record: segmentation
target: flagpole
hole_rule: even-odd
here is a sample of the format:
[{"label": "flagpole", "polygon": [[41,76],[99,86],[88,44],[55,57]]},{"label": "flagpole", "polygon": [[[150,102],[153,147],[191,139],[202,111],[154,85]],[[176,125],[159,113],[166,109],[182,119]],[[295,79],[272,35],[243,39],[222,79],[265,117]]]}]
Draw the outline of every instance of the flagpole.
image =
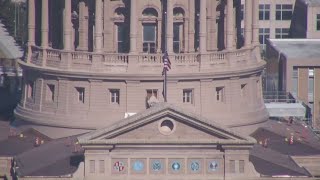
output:
[{"label": "flagpole", "polygon": [[[164,102],[167,102],[167,69],[165,69],[164,74]],[[165,54],[167,51],[167,13],[168,9],[167,9],[166,9],[165,14],[165,18],[164,16],[165,20],[165,24],[164,22],[165,28]],[[167,6],[166,4],[166,8],[167,8]]]}]

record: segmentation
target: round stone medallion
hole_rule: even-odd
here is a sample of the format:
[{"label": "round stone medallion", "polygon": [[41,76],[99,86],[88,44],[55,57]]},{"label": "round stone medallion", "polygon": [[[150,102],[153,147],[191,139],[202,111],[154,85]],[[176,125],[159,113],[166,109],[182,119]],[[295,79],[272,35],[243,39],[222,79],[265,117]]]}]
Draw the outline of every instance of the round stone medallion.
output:
[{"label": "round stone medallion", "polygon": [[134,162],[133,165],[133,170],[136,171],[142,171],[144,167],[144,163],[142,161],[138,160]]},{"label": "round stone medallion", "polygon": [[162,169],[162,165],[160,161],[153,161],[152,164],[152,170],[155,171],[160,171]]},{"label": "round stone medallion", "polygon": [[200,164],[196,161],[192,161],[190,165],[190,169],[194,172],[199,171],[200,167]]},{"label": "round stone medallion", "polygon": [[217,170],[218,166],[218,163],[215,161],[213,161],[209,163],[209,168],[212,172],[213,171]]},{"label": "round stone medallion", "polygon": [[113,167],[115,171],[120,172],[124,171],[125,167],[125,165],[122,161],[118,161],[116,162],[115,162]]},{"label": "round stone medallion", "polygon": [[172,165],[172,169],[175,171],[179,171],[181,167],[180,163],[178,162],[173,162]]}]

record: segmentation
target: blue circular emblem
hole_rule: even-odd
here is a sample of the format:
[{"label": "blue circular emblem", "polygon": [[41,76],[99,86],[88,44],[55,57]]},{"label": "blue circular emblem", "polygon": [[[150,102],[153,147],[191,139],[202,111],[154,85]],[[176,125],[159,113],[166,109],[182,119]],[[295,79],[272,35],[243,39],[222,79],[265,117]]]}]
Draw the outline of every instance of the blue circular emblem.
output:
[{"label": "blue circular emblem", "polygon": [[199,170],[200,169],[200,165],[197,161],[193,161],[193,163],[192,161],[190,167],[193,172],[194,170],[194,172]]},{"label": "blue circular emblem", "polygon": [[144,167],[144,165],[142,161],[137,160],[137,162],[136,160],[133,164],[133,169],[136,171],[142,171]]},{"label": "blue circular emblem", "polygon": [[177,162],[173,162],[175,163],[172,163],[172,168],[175,172],[176,171],[180,170],[181,165]]},{"label": "blue circular emblem", "polygon": [[154,161],[152,164],[152,170],[155,171],[160,171],[162,169],[162,165],[160,161]]},{"label": "blue circular emblem", "polygon": [[216,161],[212,161],[211,163],[210,161],[209,168],[209,169],[213,171],[217,170],[218,166],[218,163]]}]

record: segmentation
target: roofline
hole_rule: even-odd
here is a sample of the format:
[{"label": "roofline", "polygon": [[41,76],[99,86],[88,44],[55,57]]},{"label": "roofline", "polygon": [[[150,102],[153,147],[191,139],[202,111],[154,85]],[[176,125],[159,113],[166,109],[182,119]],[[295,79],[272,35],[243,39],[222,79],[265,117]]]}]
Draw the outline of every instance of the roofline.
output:
[{"label": "roofline", "polygon": [[320,38],[318,39],[311,39],[297,38],[283,39],[271,39],[271,38],[267,40],[271,41],[286,42],[296,42],[294,41],[299,42],[306,42],[304,41],[311,42],[320,42]]},{"label": "roofline", "polygon": [[[284,55],[285,59],[288,59],[287,55],[281,51],[274,42],[275,41],[282,40],[280,41],[284,40],[287,40],[285,39],[267,39],[268,44],[276,51],[279,53],[278,58],[277,60],[280,61],[282,55],[283,57]],[[288,40],[290,40],[289,38]],[[286,41],[282,41],[284,42]]]},{"label": "roofline", "polygon": [[84,140],[80,141],[81,146],[82,145],[98,145],[96,144],[105,145],[142,145],[140,144],[147,145],[183,145],[192,144],[196,145],[197,144],[201,145],[205,144],[210,145],[239,145],[253,145],[257,142],[256,141],[250,140],[233,140],[225,139],[227,140],[222,139],[214,140],[201,139],[191,140],[176,139],[170,140],[164,139],[166,140],[158,139],[106,139],[104,140]]},{"label": "roofline", "polygon": [[155,106],[152,108],[146,110],[148,114],[143,114],[142,118],[140,113],[134,115],[119,121],[108,127],[93,131],[78,137],[78,142],[83,143],[87,141],[92,141],[93,138],[98,138],[104,134],[108,134],[107,133],[112,131],[113,130],[122,131],[127,128],[127,126],[133,125],[134,123],[138,123],[137,119],[145,118],[149,118],[149,121],[153,119],[155,114],[164,113],[167,111],[172,111],[173,113],[182,114],[183,116],[187,116],[190,119],[196,119],[199,121],[199,125],[202,126],[208,126],[215,129],[219,130],[223,132],[231,134],[228,136],[233,136],[233,137],[245,140],[252,142],[256,142],[255,139],[249,136],[244,136],[240,134],[235,132],[232,130],[225,127],[224,126],[209,120],[204,117],[200,117],[195,114],[191,112],[185,112],[180,108],[172,104],[168,103],[158,103],[160,104],[158,105],[163,104],[163,106]]}]

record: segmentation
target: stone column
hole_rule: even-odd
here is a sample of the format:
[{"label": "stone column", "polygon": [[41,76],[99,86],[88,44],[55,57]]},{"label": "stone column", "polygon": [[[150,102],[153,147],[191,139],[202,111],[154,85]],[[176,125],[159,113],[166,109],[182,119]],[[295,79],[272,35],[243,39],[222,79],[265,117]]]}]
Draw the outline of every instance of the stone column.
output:
[{"label": "stone column", "polygon": [[30,45],[34,45],[35,43],[35,3],[34,1],[36,0],[28,0],[28,44]]},{"label": "stone column", "polygon": [[86,0],[81,0],[79,3],[79,43],[78,50],[88,51],[86,50],[88,50],[88,7],[86,4]]},{"label": "stone column", "polygon": [[207,29],[206,8],[206,0],[199,0],[200,2],[200,21],[199,36],[200,44],[199,42],[200,48],[200,53],[205,53],[207,50],[206,44],[207,38],[206,33],[207,35]]},{"label": "stone column", "polygon": [[208,36],[208,40],[211,45],[210,51],[211,50],[217,50],[217,33],[216,18],[216,14],[217,14],[216,10],[217,6],[217,2],[215,1],[209,1],[211,2],[210,6],[211,10],[211,16],[209,20],[210,24],[209,30],[210,38],[210,40]]},{"label": "stone column", "polygon": [[135,0],[131,0],[130,13],[130,53],[137,53],[137,21],[137,14],[136,10],[137,8],[136,4],[138,2]]},{"label": "stone column", "polygon": [[188,24],[189,23],[188,27],[187,31],[188,29],[188,52],[194,52],[195,49],[194,44],[194,36],[195,32],[194,25],[195,18],[194,16],[195,10],[195,6],[194,1],[196,0],[189,0],[189,20]]},{"label": "stone column", "polygon": [[102,0],[96,0],[95,9],[95,47],[94,51],[97,52],[101,52],[102,50],[102,27],[103,23],[102,18],[102,13],[103,5]]},{"label": "stone column", "polygon": [[48,0],[42,0],[42,6],[41,13],[42,11],[41,24],[41,45],[44,49],[45,48],[48,46],[48,26],[49,22],[48,11],[49,13],[48,8]]},{"label": "stone column", "polygon": [[226,27],[226,35],[227,33],[226,39],[227,37],[226,46],[229,51],[230,50],[234,48],[234,19],[233,4],[233,0],[228,0],[227,3],[227,10]]},{"label": "stone column", "polygon": [[245,22],[244,28],[245,40],[245,47],[249,47],[251,46],[252,36],[252,18],[253,20],[252,14],[253,10],[252,5],[252,1],[254,0],[246,0],[245,3],[245,14],[244,18]]},{"label": "stone column", "polygon": [[157,52],[160,53],[161,51],[161,45],[162,47],[161,40],[161,33],[162,25],[161,27],[162,23],[162,22],[158,20],[157,23],[157,32],[156,30],[157,38]]},{"label": "stone column", "polygon": [[166,31],[166,35],[167,49],[168,53],[172,53],[173,51],[173,1],[171,0],[167,0],[167,20]]},{"label": "stone column", "polygon": [[71,13],[71,0],[65,0],[65,7],[64,12],[63,25],[64,47],[65,50],[71,50],[72,40],[72,30]]},{"label": "stone column", "polygon": [[31,46],[35,45],[35,3],[34,1],[36,0],[28,0],[28,53],[27,62],[29,62],[32,54]]},{"label": "stone column", "polygon": [[255,45],[259,45],[259,0],[251,0],[253,1],[252,16],[252,27],[253,31],[252,36],[252,44]]}]

